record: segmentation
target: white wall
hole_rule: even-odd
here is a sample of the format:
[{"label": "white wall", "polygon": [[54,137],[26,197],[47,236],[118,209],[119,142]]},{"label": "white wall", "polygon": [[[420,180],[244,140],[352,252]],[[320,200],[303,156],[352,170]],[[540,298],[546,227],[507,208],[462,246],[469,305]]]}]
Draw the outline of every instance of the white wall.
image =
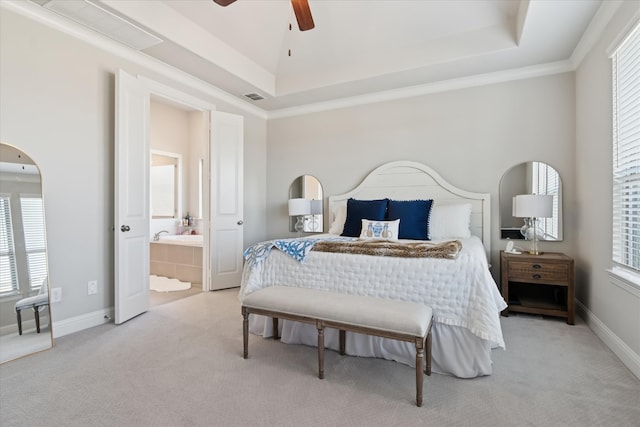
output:
[{"label": "white wall", "polygon": [[412,160],[430,165],[452,184],[476,192],[492,193],[492,258],[494,275],[499,269],[498,251],[504,248],[505,242],[499,239],[498,189],[501,176],[514,165],[527,161],[536,160],[548,163],[559,172],[564,184],[564,241],[556,243],[543,242],[542,249],[575,254],[575,214],[574,77],[572,73],[484,86],[362,106],[268,121],[268,190],[267,209],[269,238],[289,236],[286,203],[290,184],[298,175],[309,174],[318,178],[323,186],[325,197],[352,189],[375,167],[392,160]]},{"label": "white wall", "polygon": [[[42,174],[45,203],[51,287],[62,287],[62,302],[52,305],[55,332],[55,322],[86,316],[113,306],[114,296],[113,219],[114,202],[114,73],[121,68],[132,74],[140,74],[200,98],[215,105],[221,111],[245,115],[245,224],[244,229],[245,245],[264,239],[266,226],[264,218],[266,162],[266,120],[244,112],[215,98],[175,81],[163,73],[107,52],[2,7],[0,13],[0,139],[24,150],[39,166]],[[98,279],[98,294],[87,296],[87,281]]]},{"label": "white wall", "polygon": [[580,232],[576,237],[576,262],[578,283],[577,298],[582,305],[581,310],[594,331],[640,376],[640,290],[633,292],[631,288],[624,288],[611,284],[606,270],[612,266],[612,125],[611,62],[606,51],[627,25],[640,17],[640,2],[624,2],[610,22],[602,36],[576,71],[576,176],[578,184],[576,188],[577,224]]}]

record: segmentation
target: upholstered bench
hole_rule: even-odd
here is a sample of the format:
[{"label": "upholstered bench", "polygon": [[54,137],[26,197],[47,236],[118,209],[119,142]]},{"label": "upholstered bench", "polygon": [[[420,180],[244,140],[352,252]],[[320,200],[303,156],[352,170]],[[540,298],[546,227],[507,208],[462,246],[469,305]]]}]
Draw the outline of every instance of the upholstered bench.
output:
[{"label": "upholstered bench", "polygon": [[421,304],[309,289],[281,286],[272,286],[254,292],[246,296],[242,302],[244,358],[248,358],[248,314],[264,315],[273,318],[274,339],[278,337],[278,318],[314,324],[318,331],[318,375],[320,379],[324,378],[324,328],[339,329],[340,354],[345,355],[345,331],[353,332],[416,343],[416,406],[422,406],[422,399],[424,354],[426,350],[426,374],[431,375],[431,335],[432,311],[430,307]]}]

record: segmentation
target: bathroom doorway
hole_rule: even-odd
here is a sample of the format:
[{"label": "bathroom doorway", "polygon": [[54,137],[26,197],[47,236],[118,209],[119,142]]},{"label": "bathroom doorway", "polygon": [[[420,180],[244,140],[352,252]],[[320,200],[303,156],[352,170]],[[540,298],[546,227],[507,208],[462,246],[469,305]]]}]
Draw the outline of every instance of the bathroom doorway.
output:
[{"label": "bathroom doorway", "polygon": [[151,211],[150,228],[150,307],[155,306],[193,295],[206,289],[204,268],[206,264],[203,249],[203,236],[206,231],[203,219],[204,206],[209,202],[207,195],[203,190],[203,172],[205,160],[207,156],[208,128],[206,112],[181,104],[173,103],[163,98],[152,96],[150,102],[149,138],[150,146],[150,207]]},{"label": "bathroom doorway", "polygon": [[[216,111],[213,104],[142,76],[134,76],[119,69],[116,78],[115,163],[115,233],[114,237],[115,277],[115,323],[120,324],[148,310],[150,305],[149,287],[150,244],[158,230],[151,234],[150,195],[149,177],[150,173],[150,99],[160,99],[163,103],[201,112],[206,133],[203,138],[206,155],[203,160],[202,198],[203,262],[202,290],[213,290],[237,287],[242,274],[243,262],[243,159],[244,118],[239,115]],[[183,218],[181,212],[177,219]]]}]

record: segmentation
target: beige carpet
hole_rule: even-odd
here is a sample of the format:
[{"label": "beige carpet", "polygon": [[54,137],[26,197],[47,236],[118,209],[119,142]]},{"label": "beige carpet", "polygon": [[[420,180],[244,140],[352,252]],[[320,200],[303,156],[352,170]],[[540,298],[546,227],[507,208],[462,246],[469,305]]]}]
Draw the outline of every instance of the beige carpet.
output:
[{"label": "beige carpet", "polygon": [[580,320],[572,327],[559,320],[517,316],[502,319],[508,350],[494,350],[494,375],[468,380],[439,375],[425,377],[425,399],[423,408],[414,406],[414,369],[386,360],[342,356],[330,350],[325,353],[325,380],[316,378],[316,348],[290,345],[251,335],[248,361],[242,358],[241,318],[236,290],[202,293],[160,306],[119,326],[107,324],[58,339],[51,350],[0,366],[0,426],[593,426],[637,426],[640,419],[640,383]]},{"label": "beige carpet", "polygon": [[184,291],[170,292],[150,292],[150,306],[153,307],[159,305],[173,302],[177,300],[195,295],[199,293],[203,292],[201,284],[193,283],[190,289]]}]

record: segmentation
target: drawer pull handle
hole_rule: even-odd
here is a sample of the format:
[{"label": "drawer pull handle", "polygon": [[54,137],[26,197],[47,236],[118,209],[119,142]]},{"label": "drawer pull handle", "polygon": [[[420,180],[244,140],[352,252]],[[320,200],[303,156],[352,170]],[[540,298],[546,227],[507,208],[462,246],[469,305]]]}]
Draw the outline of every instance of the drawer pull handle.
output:
[{"label": "drawer pull handle", "polygon": [[539,269],[543,267],[539,264],[534,264],[533,263],[532,268],[537,269]]},{"label": "drawer pull handle", "polygon": [[539,274],[534,274],[532,277],[535,279],[540,279],[541,277],[541,275]]}]

